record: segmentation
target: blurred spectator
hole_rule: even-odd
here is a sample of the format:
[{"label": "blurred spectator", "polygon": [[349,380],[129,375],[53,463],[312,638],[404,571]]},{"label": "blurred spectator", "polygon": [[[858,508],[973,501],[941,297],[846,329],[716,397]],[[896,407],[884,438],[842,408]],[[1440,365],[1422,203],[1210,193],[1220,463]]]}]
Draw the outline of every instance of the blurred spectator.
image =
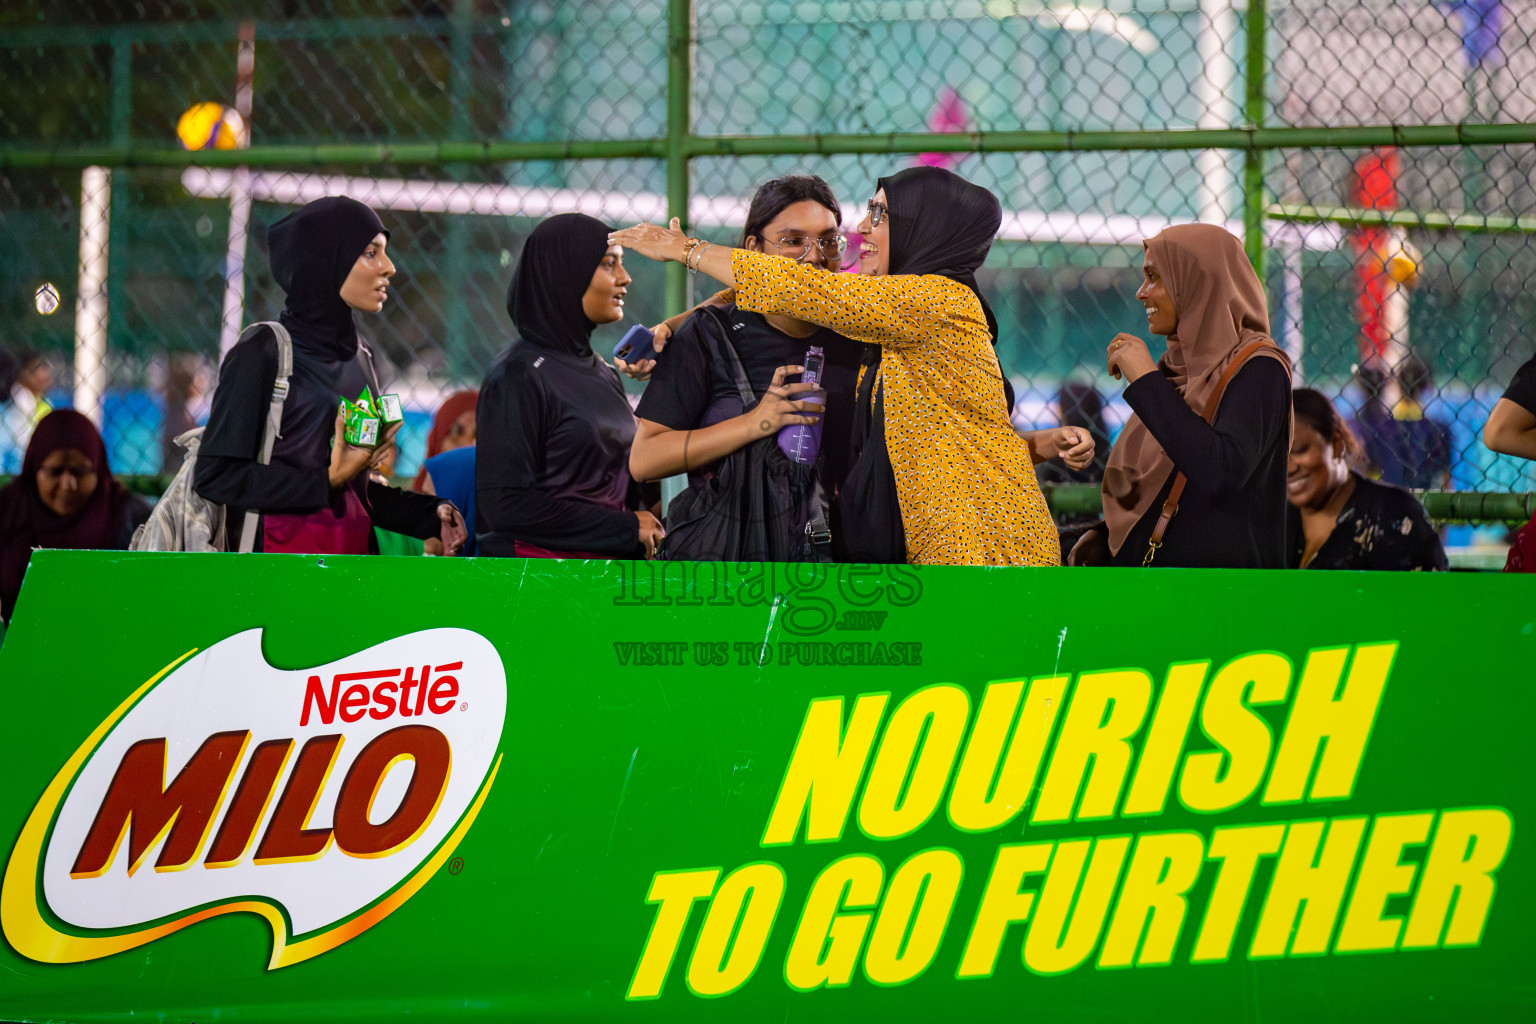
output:
[{"label": "blurred spectator", "polygon": [[1355,380],[1360,392],[1361,398],[1357,417],[1346,425],[1358,442],[1357,463],[1363,474],[1379,478],[1381,471],[1371,455],[1372,439],[1387,431],[1392,414],[1385,401],[1386,375],[1373,361],[1355,366]]},{"label": "blurred spectator", "polygon": [[[466,390],[454,393],[445,400],[434,415],[427,439],[426,453],[421,467],[413,480],[412,489],[417,492],[439,493],[425,490],[428,472],[424,462],[443,452],[476,444],[476,406],[479,394],[478,390]],[[465,514],[468,524],[474,521],[467,506],[454,502]]]},{"label": "blurred spectator", "polygon": [[[53,368],[48,358],[35,350],[24,349],[7,358],[9,365],[0,366],[0,402],[4,403],[3,418],[4,430],[9,439],[11,450],[17,454],[25,451],[33,431],[40,421],[52,411],[45,394],[54,384]],[[13,462],[3,468],[11,473],[17,465]]]},{"label": "blurred spectator", "polygon": [[1291,568],[1445,571],[1448,563],[1438,536],[1419,502],[1402,488],[1371,481],[1351,469],[1359,445],[1330,401],[1318,391],[1302,388],[1293,392],[1294,428],[1286,488],[1290,507],[1287,525]]},{"label": "blurred spectator", "polygon": [[0,618],[10,621],[32,548],[126,550],[135,529],[149,517],[149,505],[123,488],[111,475],[103,439],[89,419],[74,410],[58,410],[45,416],[32,434],[19,476],[0,491]]},{"label": "blurred spectator", "polygon": [[1360,370],[1360,381],[1366,392],[1366,403],[1357,422],[1364,453],[1371,467],[1384,483],[1417,489],[1444,488],[1449,485],[1452,447],[1449,428],[1426,417],[1424,408],[1433,380],[1430,369],[1416,353],[1409,353],[1397,367],[1396,378],[1401,395],[1390,412],[1384,407],[1385,377],[1378,371]]},{"label": "blurred spectator", "polygon": [[[1509,387],[1493,409],[1484,428],[1483,436],[1488,449],[1504,454],[1536,460],[1536,358],[1532,358],[1518,369]],[[1513,535],[1505,570],[1512,572],[1536,572],[1536,517]]]},{"label": "blurred spectator", "polygon": [[174,472],[180,465],[184,450],[174,442],[177,437],[199,425],[190,407],[201,394],[199,374],[203,361],[197,354],[181,352],[168,352],[165,356],[165,379],[163,387],[164,417],[161,427],[161,466],[164,472]]}]

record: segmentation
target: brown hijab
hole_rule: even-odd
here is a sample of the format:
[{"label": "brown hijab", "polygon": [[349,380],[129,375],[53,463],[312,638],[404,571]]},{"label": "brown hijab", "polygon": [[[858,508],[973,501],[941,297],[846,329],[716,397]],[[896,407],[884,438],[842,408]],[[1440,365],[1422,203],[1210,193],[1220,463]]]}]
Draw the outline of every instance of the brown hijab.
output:
[{"label": "brown hijab", "polygon": [[[1272,342],[1257,353],[1277,359],[1290,371],[1290,361],[1269,337],[1269,322],[1265,294],[1238,238],[1215,225],[1193,224],[1170,227],[1143,243],[1176,305],[1177,325],[1157,366],[1195,412],[1203,415],[1207,401],[1222,374],[1240,350],[1256,340]],[[1111,551],[1117,553],[1134,526],[1149,510],[1176,467],[1138,415],[1130,417],[1109,455],[1103,483],[1103,504]]]}]

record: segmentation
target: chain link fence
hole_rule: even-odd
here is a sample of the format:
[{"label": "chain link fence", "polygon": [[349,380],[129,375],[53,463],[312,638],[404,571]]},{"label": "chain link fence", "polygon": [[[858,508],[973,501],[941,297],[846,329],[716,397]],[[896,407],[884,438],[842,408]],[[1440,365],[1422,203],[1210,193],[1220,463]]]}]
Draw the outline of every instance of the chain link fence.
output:
[{"label": "chain link fence", "polygon": [[[1146,332],[1137,290],[1142,240],[1171,222],[1216,221],[1245,237],[1270,292],[1274,336],[1296,357],[1300,380],[1335,398],[1391,480],[1434,490],[1529,492],[1532,465],[1489,453],[1479,429],[1516,366],[1532,355],[1536,266],[1536,0],[1309,0],[1236,6],[1215,0],[695,0],[260,0],[238,4],[205,0],[16,0],[0,16],[0,325],[9,398],[0,432],[0,473],[18,467],[30,420],[49,405],[77,405],[100,420],[118,474],[165,474],[180,462],[168,439],[205,416],[218,362],[240,324],[276,316],[282,299],[267,269],[265,227],[307,200],[342,192],[375,206],[391,229],[398,288],[386,312],[361,324],[409,407],[397,473],[411,473],[422,456],[429,415],[445,395],[476,384],[511,332],[502,297],[524,236],[545,215],[579,209],[616,225],[686,211],[691,230],[721,242],[735,239],[755,185],[782,172],[814,172],[831,181],[851,230],[877,177],[918,161],[948,166],[998,193],[1006,215],[982,281],[1000,316],[999,354],[1016,387],[1021,428],[1056,423],[1062,387],[1082,384],[1102,394],[1111,436],[1128,413],[1102,363],[1105,343],[1116,331]],[[628,312],[651,324],[688,301],[682,278],[637,259]],[[211,103],[200,123],[177,122],[198,103]],[[596,335],[612,346],[623,323]]]}]

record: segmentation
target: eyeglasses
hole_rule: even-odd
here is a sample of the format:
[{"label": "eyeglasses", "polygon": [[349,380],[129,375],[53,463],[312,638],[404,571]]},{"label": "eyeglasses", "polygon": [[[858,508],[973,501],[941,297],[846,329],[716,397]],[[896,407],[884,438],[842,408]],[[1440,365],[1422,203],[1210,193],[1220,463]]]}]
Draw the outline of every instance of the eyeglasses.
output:
[{"label": "eyeglasses", "polygon": [[813,236],[797,234],[785,234],[779,241],[765,240],[779,250],[779,255],[799,261],[806,259],[814,248],[819,249],[824,258],[831,260],[837,259],[846,251],[848,243],[846,237],[840,234],[829,236]]},{"label": "eyeglasses", "polygon": [[877,227],[885,220],[888,215],[888,208],[885,204],[874,199],[870,199],[867,205],[867,209],[872,227]]}]

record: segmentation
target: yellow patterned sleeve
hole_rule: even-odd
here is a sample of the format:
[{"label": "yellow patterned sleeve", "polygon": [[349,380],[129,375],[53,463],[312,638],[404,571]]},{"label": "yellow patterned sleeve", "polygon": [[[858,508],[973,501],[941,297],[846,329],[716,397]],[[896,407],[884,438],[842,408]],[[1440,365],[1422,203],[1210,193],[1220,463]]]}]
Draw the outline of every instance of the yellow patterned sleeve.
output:
[{"label": "yellow patterned sleeve", "polygon": [[971,335],[990,345],[990,334],[979,301],[967,287],[936,275],[875,276],[824,271],[777,256],[736,249],[731,259],[739,307],[764,314],[789,316],[824,326],[854,340],[894,346],[921,344],[945,334]]}]

